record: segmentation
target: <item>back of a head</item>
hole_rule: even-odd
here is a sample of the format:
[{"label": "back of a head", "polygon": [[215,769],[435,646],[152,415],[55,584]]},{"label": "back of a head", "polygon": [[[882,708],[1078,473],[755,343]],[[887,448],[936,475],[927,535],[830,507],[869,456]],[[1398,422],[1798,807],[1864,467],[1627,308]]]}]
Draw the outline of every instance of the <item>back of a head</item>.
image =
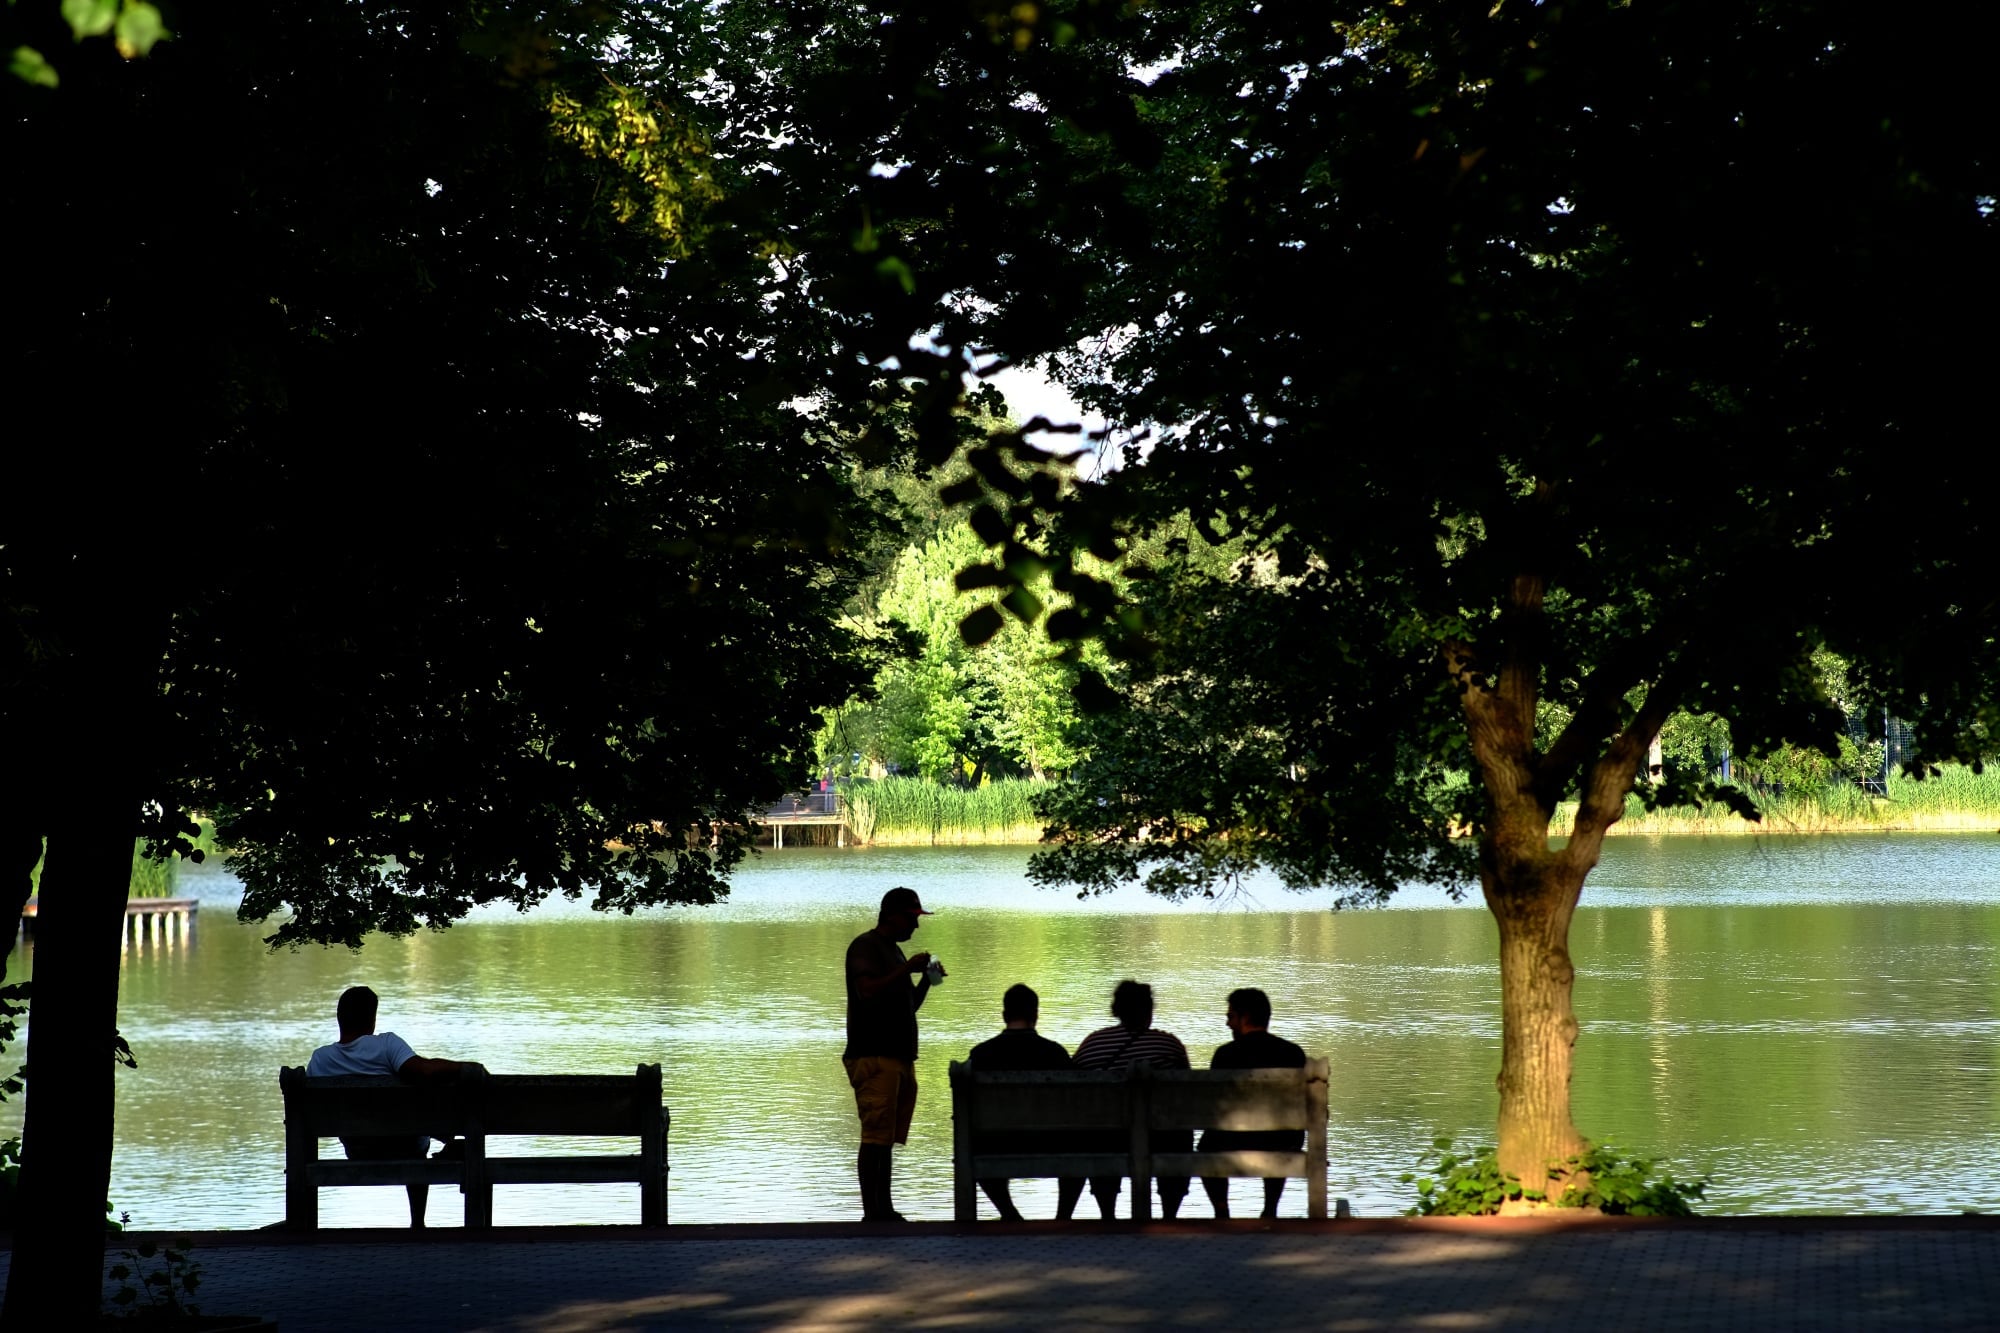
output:
[{"label": "back of a head", "polygon": [[378,996],[368,986],[355,986],[347,989],[341,994],[337,1003],[337,1021],[342,1032],[364,1033],[372,1030],[376,1021],[378,1010]]},{"label": "back of a head", "polygon": [[1127,978],[1115,987],[1110,1010],[1124,1027],[1137,1030],[1150,1028],[1154,1012],[1154,997],[1150,985]]},{"label": "back of a head", "polygon": [[1031,1023],[1038,1019],[1039,1001],[1038,993],[1024,983],[1015,983],[1003,993],[1003,1020],[1010,1021],[1024,1020]]},{"label": "back of a head", "polygon": [[1254,1028],[1268,1028],[1273,1007],[1267,995],[1259,988],[1243,988],[1230,992],[1227,1002],[1228,1007]]}]

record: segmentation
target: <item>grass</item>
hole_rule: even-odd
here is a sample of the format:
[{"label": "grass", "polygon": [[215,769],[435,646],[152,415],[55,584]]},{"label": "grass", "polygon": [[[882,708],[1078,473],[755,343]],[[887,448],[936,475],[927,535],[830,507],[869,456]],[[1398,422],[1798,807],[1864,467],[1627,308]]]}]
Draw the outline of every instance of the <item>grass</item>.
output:
[{"label": "grass", "polygon": [[1038,841],[1042,826],[1031,805],[1034,799],[1048,784],[1031,780],[998,779],[970,789],[946,786],[913,778],[893,777],[870,782],[858,782],[846,790],[850,826],[858,838],[881,845],[952,845]]},{"label": "grass", "polygon": [[[1625,816],[1609,830],[1611,834],[1771,834],[1907,831],[1979,831],[2000,829],[2000,768],[1975,775],[1969,768],[1952,766],[1923,782],[1896,774],[1889,779],[1887,798],[1872,796],[1852,786],[1831,786],[1819,792],[1775,796],[1751,794],[1764,818],[1758,824],[1744,820],[1719,803],[1646,812],[1637,795],[1628,796]],[[1566,836],[1574,816],[1575,802],[1559,805],[1550,834]]]}]

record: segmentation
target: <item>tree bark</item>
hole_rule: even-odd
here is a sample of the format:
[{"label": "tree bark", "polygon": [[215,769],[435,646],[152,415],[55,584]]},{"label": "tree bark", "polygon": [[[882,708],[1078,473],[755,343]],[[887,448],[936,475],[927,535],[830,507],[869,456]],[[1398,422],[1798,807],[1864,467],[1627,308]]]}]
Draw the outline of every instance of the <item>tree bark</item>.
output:
[{"label": "tree bark", "polygon": [[157,735],[160,669],[170,626],[167,609],[151,601],[125,568],[97,566],[86,571],[59,640],[64,652],[45,702],[61,724],[44,728],[41,753],[9,757],[42,778],[41,822],[47,837],[36,926],[27,1051],[27,1089],[14,1250],[0,1322],[9,1328],[82,1326],[96,1319],[102,1303],[105,1221],[114,1141],[115,1093],[112,1045],[116,1031],[125,908],[142,799],[152,784],[146,740]]},{"label": "tree bark", "polygon": [[1556,857],[1536,873],[1519,866],[1512,875],[1485,877],[1485,897],[1498,925],[1502,1003],[1502,1060],[1499,1074],[1498,1159],[1501,1170],[1519,1177],[1526,1190],[1546,1191],[1549,1166],[1581,1153],[1585,1145],[1571,1118],[1570,1088],[1578,1024],[1572,1001],[1574,969],[1567,945],[1568,930],[1582,886],[1582,873],[1573,873]]},{"label": "tree bark", "polygon": [[[1623,813],[1625,798],[1672,703],[1671,687],[1653,687],[1636,716],[1619,729],[1619,700],[1628,686],[1620,681],[1599,680],[1571,726],[1545,756],[1536,747],[1544,580],[1532,574],[1513,579],[1503,611],[1497,667],[1483,664],[1470,643],[1447,643],[1445,665],[1459,687],[1468,736],[1488,799],[1488,820],[1480,844],[1482,890],[1498,926],[1502,1001],[1502,1060],[1499,1074],[1498,1165],[1530,1191],[1546,1191],[1551,1169],[1587,1146],[1573,1123],[1569,1093],[1579,1027],[1572,1001],[1574,968],[1566,941],[1586,876],[1597,862],[1606,831]],[[1559,795],[1580,770],[1581,797],[1571,836],[1562,850],[1549,847],[1549,827]]]},{"label": "tree bark", "polygon": [[[110,1050],[117,1021],[120,950],[138,804],[131,800],[118,815],[91,805],[50,830],[34,950],[34,993],[28,1038],[28,1086],[18,1198],[20,1211],[4,1310],[6,1327],[80,1327],[96,1319],[101,1303],[105,1224],[114,1135],[115,1067]],[[99,814],[93,828],[80,816]]]}]

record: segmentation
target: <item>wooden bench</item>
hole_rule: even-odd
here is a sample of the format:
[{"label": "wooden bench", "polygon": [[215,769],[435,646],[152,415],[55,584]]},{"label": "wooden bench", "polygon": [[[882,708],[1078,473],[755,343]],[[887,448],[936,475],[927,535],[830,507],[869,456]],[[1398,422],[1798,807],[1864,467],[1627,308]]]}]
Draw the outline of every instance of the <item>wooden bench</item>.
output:
[{"label": "wooden bench", "polygon": [[[1134,1217],[1151,1216],[1151,1181],[1158,1176],[1305,1178],[1310,1218],[1327,1216],[1327,1060],[1311,1059],[1304,1068],[1203,1071],[977,1071],[960,1061],[950,1064],[954,1133],[954,1216],[959,1223],[976,1220],[976,1183],[979,1179],[1120,1176],[1133,1180]],[[1160,1132],[1211,1129],[1235,1131],[1305,1130],[1305,1151],[1153,1152],[1152,1142]],[[1026,1131],[1068,1133],[1083,1141],[1083,1149],[1011,1153],[976,1152],[975,1135]],[[1092,1148],[1108,1135],[1123,1134],[1123,1150]]]},{"label": "wooden bench", "polygon": [[[456,1183],[464,1194],[467,1228],[492,1227],[492,1189],[495,1184],[637,1182],[641,1188],[640,1224],[659,1227],[668,1223],[668,1111],[664,1104],[661,1068],[655,1064],[638,1066],[635,1075],[492,1075],[454,1083],[406,1083],[392,1076],[307,1077],[302,1067],[283,1067],[279,1078],[285,1104],[286,1224],[307,1231],[318,1227],[318,1190],[326,1187]],[[329,1137],[420,1135],[464,1138],[463,1158],[362,1161],[319,1158],[320,1140]],[[497,1135],[619,1136],[639,1139],[637,1155],[496,1157],[488,1155],[488,1139]]]}]

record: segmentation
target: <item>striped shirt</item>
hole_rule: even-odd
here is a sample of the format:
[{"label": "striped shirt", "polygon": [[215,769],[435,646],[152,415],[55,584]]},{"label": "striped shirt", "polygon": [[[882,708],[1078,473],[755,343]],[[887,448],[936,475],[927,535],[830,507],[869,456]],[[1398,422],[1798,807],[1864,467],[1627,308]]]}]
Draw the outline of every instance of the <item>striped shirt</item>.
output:
[{"label": "striped shirt", "polygon": [[1136,1033],[1120,1024],[1093,1032],[1078,1047],[1073,1058],[1074,1067],[1084,1070],[1119,1070],[1139,1066],[1170,1070],[1185,1070],[1190,1068],[1189,1058],[1181,1041],[1170,1033],[1155,1028]]}]

